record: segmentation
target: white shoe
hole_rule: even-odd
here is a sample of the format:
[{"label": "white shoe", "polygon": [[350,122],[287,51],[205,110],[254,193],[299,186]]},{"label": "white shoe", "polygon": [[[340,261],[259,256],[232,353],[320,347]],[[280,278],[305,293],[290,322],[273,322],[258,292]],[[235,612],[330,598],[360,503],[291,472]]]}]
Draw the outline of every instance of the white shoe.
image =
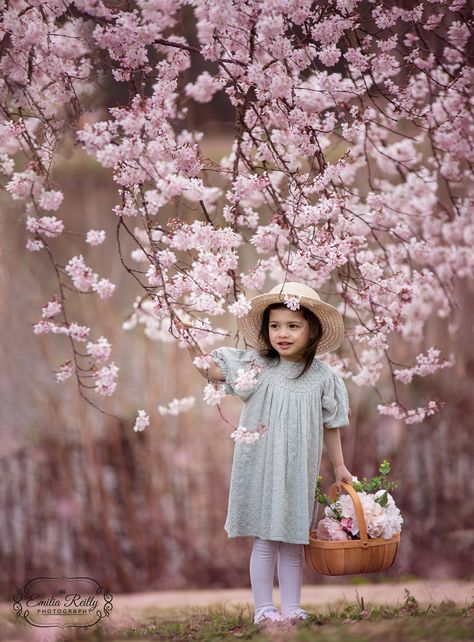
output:
[{"label": "white shoe", "polygon": [[298,609],[294,609],[285,615],[283,619],[286,620],[302,620],[306,619],[310,617],[310,613],[307,612],[300,608],[296,608]]},{"label": "white shoe", "polygon": [[276,622],[282,622],[282,617],[279,611],[274,607],[263,607],[256,612],[254,618],[254,624],[258,624],[265,621]]}]

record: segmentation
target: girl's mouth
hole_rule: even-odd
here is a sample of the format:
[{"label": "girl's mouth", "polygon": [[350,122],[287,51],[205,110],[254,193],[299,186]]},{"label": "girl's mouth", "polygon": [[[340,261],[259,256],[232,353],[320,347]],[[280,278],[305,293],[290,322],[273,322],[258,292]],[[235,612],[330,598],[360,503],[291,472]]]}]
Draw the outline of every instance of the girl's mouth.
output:
[{"label": "girl's mouth", "polygon": [[279,347],[284,348],[288,347],[292,344],[290,343],[278,343]]}]

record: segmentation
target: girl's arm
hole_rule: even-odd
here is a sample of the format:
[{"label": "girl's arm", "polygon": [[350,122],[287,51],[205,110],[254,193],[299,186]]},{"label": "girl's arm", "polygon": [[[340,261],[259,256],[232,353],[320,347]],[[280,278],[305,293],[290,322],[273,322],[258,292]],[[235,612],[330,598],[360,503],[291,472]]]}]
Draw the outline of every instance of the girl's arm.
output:
[{"label": "girl's arm", "polygon": [[343,455],[339,428],[328,428],[324,427],[324,432],[323,441],[334,469],[338,489],[341,489],[340,483],[345,482],[352,485],[352,475],[345,465]]},{"label": "girl's arm", "polygon": [[[213,360],[208,368],[199,368],[196,366],[194,366],[200,373],[203,377],[207,379],[221,381],[225,381],[225,377],[220,367],[219,367]],[[202,356],[203,354],[199,347],[196,343],[192,344],[192,345],[188,343],[187,348],[192,360],[197,356]],[[192,328],[192,325],[182,321],[175,320],[175,324],[184,328]]]}]

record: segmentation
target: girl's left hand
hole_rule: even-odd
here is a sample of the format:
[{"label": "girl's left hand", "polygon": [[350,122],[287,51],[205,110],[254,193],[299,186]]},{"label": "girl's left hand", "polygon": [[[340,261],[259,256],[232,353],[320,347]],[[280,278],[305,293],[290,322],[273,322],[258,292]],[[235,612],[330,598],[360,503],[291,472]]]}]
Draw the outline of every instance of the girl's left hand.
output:
[{"label": "girl's left hand", "polygon": [[335,482],[338,490],[342,490],[341,482],[344,482],[348,484],[352,485],[352,479],[353,475],[350,472],[345,465],[340,465],[335,468],[334,471],[336,479]]}]

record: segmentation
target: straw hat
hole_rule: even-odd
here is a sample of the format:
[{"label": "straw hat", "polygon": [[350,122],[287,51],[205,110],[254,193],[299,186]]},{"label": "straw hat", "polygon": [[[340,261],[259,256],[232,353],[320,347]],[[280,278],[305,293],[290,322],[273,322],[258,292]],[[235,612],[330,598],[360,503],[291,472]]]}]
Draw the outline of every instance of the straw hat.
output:
[{"label": "straw hat", "polygon": [[337,309],[331,305],[322,301],[316,291],[310,287],[296,282],[280,283],[267,293],[256,296],[250,299],[251,309],[245,316],[237,317],[237,325],[247,342],[255,348],[265,348],[264,344],[258,339],[264,310],[273,303],[284,302],[285,296],[297,297],[301,305],[312,311],[318,318],[322,326],[322,334],[316,354],[320,354],[337,349],[344,339],[344,329],[343,318]]}]

